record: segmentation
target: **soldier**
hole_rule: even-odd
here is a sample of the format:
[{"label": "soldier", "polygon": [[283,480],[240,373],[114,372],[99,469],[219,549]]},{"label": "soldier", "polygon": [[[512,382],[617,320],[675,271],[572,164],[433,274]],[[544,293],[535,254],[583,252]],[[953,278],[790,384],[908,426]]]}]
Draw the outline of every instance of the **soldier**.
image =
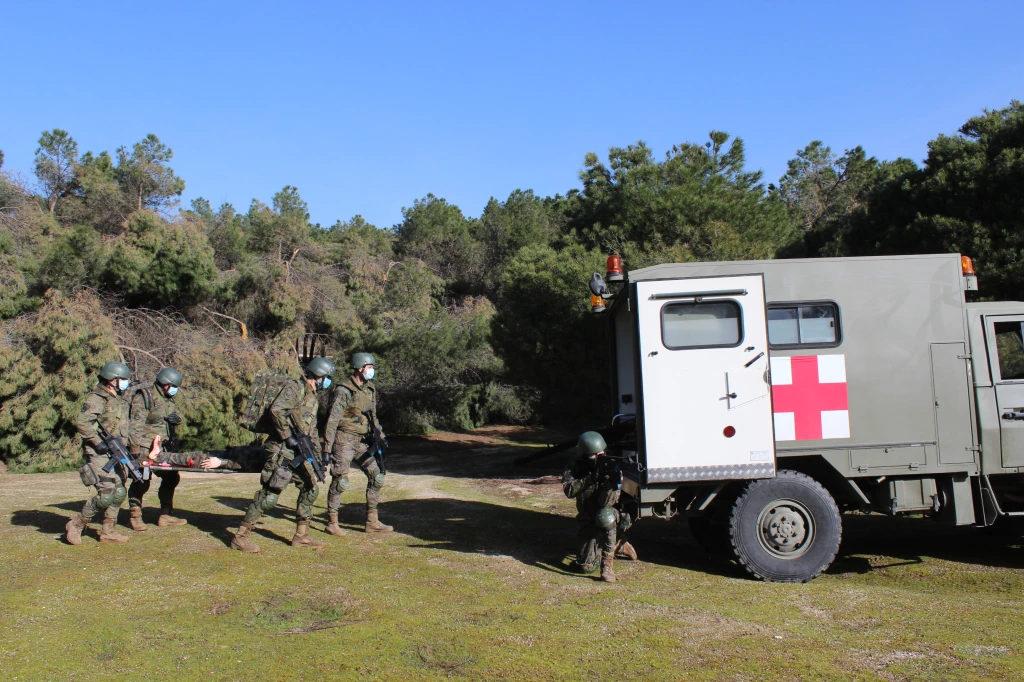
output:
[{"label": "soldier", "polygon": [[338,536],[345,535],[337,522],[342,493],[350,486],[348,476],[353,458],[367,478],[365,533],[391,532],[393,527],[379,522],[378,507],[380,491],[384,484],[385,476],[373,455],[372,443],[368,441],[370,433],[370,419],[380,429],[376,413],[375,387],[373,383],[375,358],[370,353],[356,352],[351,359],[352,375],[339,383],[334,390],[324,436],[324,456],[330,458],[332,479],[327,498],[328,520],[325,532]]},{"label": "soldier", "polygon": [[[173,368],[163,368],[157,373],[153,388],[139,387],[133,390],[128,400],[129,406],[132,454],[143,459],[151,449],[155,439],[160,438],[162,447],[178,450],[176,439],[171,433],[181,421],[172,398],[179,390],[183,376]],[[186,520],[172,516],[174,490],[180,481],[180,474],[176,471],[160,472],[154,468],[153,473],[162,480],[158,492],[161,508],[157,523],[159,527],[179,526],[187,524]],[[142,519],[142,499],[152,483],[148,479],[143,481],[133,481],[128,490],[130,514],[129,523],[132,530],[141,532],[148,530]]]},{"label": "soldier", "polygon": [[613,564],[616,553],[635,560],[637,555],[631,544],[622,539],[616,539],[620,532],[624,535],[632,520],[617,508],[620,495],[619,485],[600,475],[597,458],[605,454],[606,442],[599,432],[587,431],[579,437],[577,445],[577,456],[569,462],[563,474],[563,490],[568,499],[576,498],[578,534],[582,542],[575,561],[576,568],[585,573],[591,573],[596,570],[600,560],[601,580],[615,583]]},{"label": "soldier", "polygon": [[330,386],[334,365],[327,358],[315,357],[306,366],[304,380],[289,379],[269,409],[274,429],[264,446],[270,455],[261,474],[262,488],[257,491],[231,544],[232,548],[248,553],[256,553],[260,548],[251,541],[249,535],[261,517],[275,506],[280,493],[290,483],[294,483],[299,491],[296,510],[297,528],[291,542],[292,546],[321,550],[325,545],[309,538],[308,531],[313,506],[319,491],[309,464],[294,471],[290,463],[298,454],[297,436],[308,435],[315,441],[317,437],[317,391]]},{"label": "soldier", "polygon": [[[86,463],[79,471],[83,483],[88,487],[95,487],[96,495],[86,502],[80,514],[72,518],[66,525],[66,539],[69,544],[77,545],[81,544],[81,534],[97,511],[104,514],[99,542],[126,542],[128,537],[116,532],[118,510],[127,496],[125,486],[126,474],[119,465],[108,473],[102,469],[111,460],[110,450],[97,433],[100,426],[113,437],[129,442],[128,404],[122,396],[130,384],[131,370],[122,362],[108,362],[101,367],[99,383],[89,393],[76,424],[77,431],[82,440],[84,458]],[[160,450],[159,438],[153,444],[154,453]]]}]

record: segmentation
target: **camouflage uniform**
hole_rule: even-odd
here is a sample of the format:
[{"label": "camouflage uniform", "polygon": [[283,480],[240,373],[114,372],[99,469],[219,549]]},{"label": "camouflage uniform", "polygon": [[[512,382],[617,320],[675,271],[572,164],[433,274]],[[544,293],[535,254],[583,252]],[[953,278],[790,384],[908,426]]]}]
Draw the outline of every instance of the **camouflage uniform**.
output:
[{"label": "camouflage uniform", "polygon": [[318,405],[316,392],[303,380],[292,379],[286,385],[269,409],[274,429],[264,446],[269,455],[261,474],[262,487],[256,494],[245,515],[244,522],[251,529],[264,514],[275,506],[279,495],[289,483],[294,483],[299,491],[296,512],[299,522],[308,522],[312,515],[313,505],[319,494],[319,489],[315,481],[315,475],[308,463],[300,470],[293,470],[290,463],[298,453],[283,443],[293,432],[292,417],[301,432],[312,437],[315,443],[318,437],[316,420]]},{"label": "camouflage uniform", "polygon": [[216,470],[221,471],[225,470],[243,473],[261,473],[268,459],[268,452],[261,446],[240,446],[229,448],[225,450],[182,452],[161,452],[153,466],[154,473],[158,471],[161,464],[184,467],[201,471],[201,463],[209,456],[215,456],[221,460],[221,466]]},{"label": "camouflage uniform", "polygon": [[[602,552],[613,556],[616,549],[618,532],[627,530],[630,518],[616,508],[621,494],[617,488],[613,489],[595,478],[596,460],[580,454],[570,461],[563,473],[562,482],[565,496],[576,500],[578,533],[581,543],[576,560],[576,565],[582,572],[589,573],[595,571],[602,560]],[[606,529],[595,524],[595,517],[604,509],[609,509],[614,515],[615,523]]]},{"label": "camouflage uniform", "polygon": [[121,438],[124,443],[129,443],[129,425],[128,404],[121,395],[112,394],[101,382],[90,391],[76,423],[76,429],[83,442],[83,454],[86,464],[80,470],[83,482],[90,487],[95,487],[96,494],[84,504],[80,517],[76,517],[68,525],[75,524],[80,532],[96,513],[102,511],[104,515],[104,532],[115,541],[121,541],[112,532],[121,505],[127,496],[125,486],[126,474],[119,465],[109,473],[101,470],[111,460],[107,454],[97,454],[96,447],[100,446],[97,424],[101,424],[111,436]]},{"label": "camouflage uniform", "polygon": [[[145,458],[151,450],[156,436],[160,436],[163,447],[173,447],[169,425],[165,418],[177,414],[175,404],[157,383],[149,388],[137,388],[129,398],[130,414],[131,451],[136,457]],[[175,471],[163,472],[153,469],[152,473],[162,479],[158,494],[161,507],[160,526],[185,525],[185,520],[172,517],[174,491],[180,480],[180,474]],[[148,479],[143,481],[133,481],[128,489],[131,526],[134,530],[147,530],[141,519],[142,499],[152,483]]]},{"label": "camouflage uniform", "polygon": [[339,383],[334,390],[324,436],[324,451],[330,453],[332,479],[328,494],[327,505],[328,513],[336,513],[340,506],[342,493],[349,488],[348,474],[354,459],[367,478],[366,497],[366,511],[376,513],[379,501],[380,491],[384,484],[385,474],[381,472],[372,451],[372,444],[366,441],[370,432],[370,422],[363,412],[369,411],[376,427],[381,429],[376,414],[376,403],[375,388],[372,381],[365,381],[360,387],[351,376]]}]

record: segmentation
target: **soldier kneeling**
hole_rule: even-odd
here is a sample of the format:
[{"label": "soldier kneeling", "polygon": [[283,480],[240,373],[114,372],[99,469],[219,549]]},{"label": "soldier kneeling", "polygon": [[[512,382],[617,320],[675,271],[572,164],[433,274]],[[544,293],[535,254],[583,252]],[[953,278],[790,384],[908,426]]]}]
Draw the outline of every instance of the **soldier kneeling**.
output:
[{"label": "soldier kneeling", "polygon": [[616,555],[635,560],[637,555],[631,544],[625,540],[625,534],[631,524],[630,517],[617,508],[620,496],[620,481],[616,482],[602,474],[597,459],[605,454],[606,442],[599,432],[589,431],[580,436],[577,446],[577,456],[571,460],[563,473],[563,491],[568,498],[576,500],[577,514],[581,544],[574,563],[577,569],[584,573],[593,573],[600,563],[602,581],[616,582],[613,564]]}]

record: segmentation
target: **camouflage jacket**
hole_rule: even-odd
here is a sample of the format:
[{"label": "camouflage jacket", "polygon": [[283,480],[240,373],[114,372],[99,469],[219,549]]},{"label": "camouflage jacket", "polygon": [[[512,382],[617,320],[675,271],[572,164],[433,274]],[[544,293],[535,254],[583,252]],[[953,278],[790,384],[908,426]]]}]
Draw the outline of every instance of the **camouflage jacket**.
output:
[{"label": "camouflage jacket", "polygon": [[102,424],[105,430],[112,435],[121,438],[126,446],[130,443],[129,408],[127,401],[120,395],[112,395],[103,384],[98,384],[89,393],[76,423],[77,432],[82,440],[85,456],[87,460],[97,455],[95,447],[101,442],[98,433],[97,424]]},{"label": "camouflage jacket", "polygon": [[128,399],[129,405],[131,444],[135,448],[150,450],[155,437],[159,435],[166,446],[171,437],[169,426],[164,418],[176,413],[176,408],[174,402],[164,394],[162,390],[155,384],[151,387],[140,387],[135,389]]},{"label": "camouflage jacket", "polygon": [[380,429],[380,424],[377,419],[375,386],[372,381],[366,381],[359,387],[352,376],[338,383],[333,392],[329,414],[324,433],[324,451],[331,451],[339,430],[345,433],[361,436],[365,436],[370,430],[370,421],[363,413],[370,410],[376,428]]},{"label": "camouflage jacket", "polygon": [[618,502],[620,494],[618,489],[612,489],[602,484],[592,475],[596,470],[597,462],[589,457],[577,455],[569,462],[563,473],[562,482],[564,495],[571,499],[575,499],[578,513],[591,516],[604,507],[613,506]]},{"label": "camouflage jacket", "polygon": [[269,442],[280,442],[292,435],[294,430],[292,421],[293,417],[301,432],[312,437],[315,443],[318,437],[317,424],[318,401],[316,391],[304,380],[291,378],[274,401],[269,410],[276,433],[271,433]]}]

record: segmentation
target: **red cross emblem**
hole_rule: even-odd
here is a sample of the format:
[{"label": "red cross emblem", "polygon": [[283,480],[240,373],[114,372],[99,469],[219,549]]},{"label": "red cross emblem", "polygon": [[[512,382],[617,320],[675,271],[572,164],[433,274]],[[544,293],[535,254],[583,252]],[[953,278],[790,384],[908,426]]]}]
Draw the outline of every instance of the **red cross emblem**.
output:
[{"label": "red cross emblem", "polygon": [[850,433],[847,386],[844,355],[820,355],[815,356],[772,357],[770,361],[775,435],[776,441],[850,438]]}]

